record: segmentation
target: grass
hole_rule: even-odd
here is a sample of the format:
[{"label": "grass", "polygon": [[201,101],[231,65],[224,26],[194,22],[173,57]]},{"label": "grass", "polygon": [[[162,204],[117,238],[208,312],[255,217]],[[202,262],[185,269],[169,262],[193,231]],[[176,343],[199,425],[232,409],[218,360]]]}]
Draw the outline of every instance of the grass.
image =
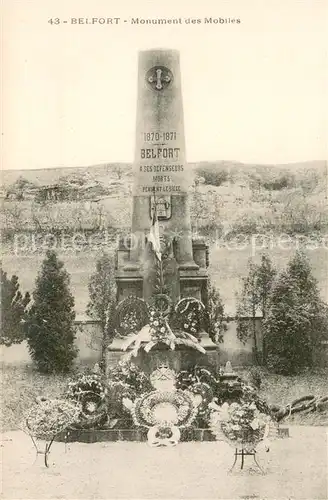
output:
[{"label": "grass", "polygon": [[[31,404],[37,396],[42,395],[49,397],[59,397],[64,391],[68,381],[68,376],[54,375],[42,375],[32,369],[31,365],[17,366],[4,365],[2,372],[2,429],[6,431],[19,429],[24,412]],[[262,379],[262,385],[260,391],[261,396],[270,403],[285,406],[297,398],[307,395],[323,396],[327,394],[327,371],[308,372],[300,375],[287,377],[268,373],[261,369]],[[307,415],[298,414],[288,419],[287,423],[314,425],[328,425],[328,417],[327,412],[322,413],[316,412]],[[239,372],[243,377],[247,376],[247,370]]]},{"label": "grass", "polygon": [[[286,406],[295,400],[304,396],[312,395],[316,397],[319,397],[328,395],[327,381],[328,377],[328,369],[320,369],[311,371],[307,371],[301,374],[290,376],[285,376],[273,374],[264,369],[260,369],[259,372],[261,375],[262,382],[259,393],[270,405]],[[302,412],[292,415],[288,418],[283,420],[282,424],[311,425],[319,425],[328,426],[328,411],[321,412],[317,411],[309,413]],[[242,370],[241,375],[247,377],[247,372]]]},{"label": "grass", "polygon": [[63,375],[42,375],[37,372],[30,365],[10,366],[3,365],[1,375],[1,393],[2,399],[1,426],[3,431],[19,429],[24,413],[31,405],[37,396],[42,395],[55,398],[61,395],[67,385],[68,377]]}]

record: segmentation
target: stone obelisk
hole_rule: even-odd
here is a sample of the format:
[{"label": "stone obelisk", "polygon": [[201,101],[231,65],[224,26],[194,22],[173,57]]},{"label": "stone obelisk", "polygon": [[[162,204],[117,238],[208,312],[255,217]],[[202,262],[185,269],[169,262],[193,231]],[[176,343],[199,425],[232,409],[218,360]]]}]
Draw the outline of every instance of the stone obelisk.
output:
[{"label": "stone obelisk", "polygon": [[142,257],[145,239],[150,228],[155,203],[156,204],[161,234],[174,238],[176,258],[180,270],[198,269],[193,258],[189,198],[188,194],[191,186],[191,173],[188,169],[186,162],[183,109],[179,52],[175,50],[165,49],[153,49],[140,52],[138,67],[138,87],[133,198],[132,232],[135,240],[139,242],[131,251],[130,258],[132,266],[138,266]]},{"label": "stone obelisk", "polygon": [[148,238],[155,208],[158,220],[160,235],[163,241],[163,262],[165,254],[165,275],[170,284],[170,296],[174,303],[181,297],[193,297],[203,300],[206,293],[207,275],[207,247],[205,243],[192,240],[190,210],[190,195],[192,180],[192,173],[186,162],[183,107],[179,52],[171,49],[153,49],[140,52],[138,64],[138,82],[133,198],[132,228],[130,242],[126,246],[126,240],[121,242],[117,251],[116,272],[116,279],[119,301],[130,295],[148,299],[152,296],[154,289],[152,281],[156,273],[153,250]]}]

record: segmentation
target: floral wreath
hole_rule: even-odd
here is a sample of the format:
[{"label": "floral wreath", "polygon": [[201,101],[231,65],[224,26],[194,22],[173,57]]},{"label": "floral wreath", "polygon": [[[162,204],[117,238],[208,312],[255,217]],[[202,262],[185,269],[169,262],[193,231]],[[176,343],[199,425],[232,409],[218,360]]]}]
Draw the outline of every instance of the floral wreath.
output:
[{"label": "floral wreath", "polygon": [[148,394],[142,396],[136,400],[131,408],[132,417],[136,425],[150,428],[154,426],[171,428],[172,426],[187,427],[193,422],[197,415],[197,407],[194,401],[190,395],[180,390],[174,391],[154,391]]},{"label": "floral wreath", "polygon": [[206,383],[202,382],[197,382],[189,387],[187,391],[191,392],[193,395],[201,397],[201,401],[198,407],[198,417],[202,417],[208,414],[208,406],[213,400],[214,393],[210,385]]},{"label": "floral wreath", "polygon": [[187,297],[182,299],[177,303],[175,307],[175,311],[179,326],[182,330],[191,334],[195,335],[202,330],[203,318],[205,310],[204,304],[199,300],[193,297]]},{"label": "floral wreath", "polygon": [[152,386],[148,377],[137,365],[130,361],[120,360],[115,366],[110,368],[108,373],[109,379],[108,383],[111,385],[116,384],[114,383],[124,384],[128,389],[136,394],[136,396],[152,390]]},{"label": "floral wreath", "polygon": [[166,317],[170,313],[172,306],[172,299],[167,295],[162,293],[159,293],[152,295],[149,300],[149,305],[152,311],[153,310],[157,310],[155,311],[161,314],[161,315]]},{"label": "floral wreath", "polygon": [[84,428],[97,426],[103,423],[107,418],[107,406],[106,401],[107,389],[102,381],[100,376],[96,374],[83,374],[76,380],[69,382],[67,391],[66,392],[66,397],[81,404],[81,408],[79,420],[76,424],[78,426],[82,425]]},{"label": "floral wreath", "polygon": [[141,328],[147,324],[149,320],[148,309],[147,303],[143,299],[133,296],[129,296],[121,301],[116,308],[113,320],[114,327],[117,334],[122,337],[125,337],[130,334],[141,330]]}]

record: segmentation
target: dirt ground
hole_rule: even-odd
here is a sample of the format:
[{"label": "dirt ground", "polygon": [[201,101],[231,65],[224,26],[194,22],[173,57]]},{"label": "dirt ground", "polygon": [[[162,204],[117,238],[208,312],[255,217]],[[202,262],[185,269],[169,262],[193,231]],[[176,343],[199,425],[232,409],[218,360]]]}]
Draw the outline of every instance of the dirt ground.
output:
[{"label": "dirt ground", "polygon": [[258,459],[267,474],[263,475],[255,471],[251,457],[246,457],[245,469],[236,468],[230,475],[228,471],[233,461],[233,449],[223,442],[191,443],[181,443],[175,448],[152,448],[144,443],[127,442],[87,444],[75,443],[66,446],[62,443],[54,443],[50,457],[50,469],[44,468],[41,454],[34,464],[35,451],[29,437],[18,431],[3,434],[1,447],[3,462],[3,499],[110,499],[119,498],[142,499],[255,499],[327,499],[327,428],[321,427],[290,426],[290,438],[273,440],[269,454],[263,449],[258,449]]}]

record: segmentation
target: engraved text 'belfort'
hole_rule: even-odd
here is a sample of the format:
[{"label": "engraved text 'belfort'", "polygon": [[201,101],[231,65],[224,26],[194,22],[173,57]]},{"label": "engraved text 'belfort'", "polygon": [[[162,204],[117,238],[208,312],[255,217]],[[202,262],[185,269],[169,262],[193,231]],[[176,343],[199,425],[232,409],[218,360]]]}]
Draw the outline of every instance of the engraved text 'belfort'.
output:
[{"label": "engraved text 'belfort'", "polygon": [[179,160],[180,148],[164,148],[158,147],[156,148],[142,148],[140,154],[140,158],[143,159],[168,159]]}]

